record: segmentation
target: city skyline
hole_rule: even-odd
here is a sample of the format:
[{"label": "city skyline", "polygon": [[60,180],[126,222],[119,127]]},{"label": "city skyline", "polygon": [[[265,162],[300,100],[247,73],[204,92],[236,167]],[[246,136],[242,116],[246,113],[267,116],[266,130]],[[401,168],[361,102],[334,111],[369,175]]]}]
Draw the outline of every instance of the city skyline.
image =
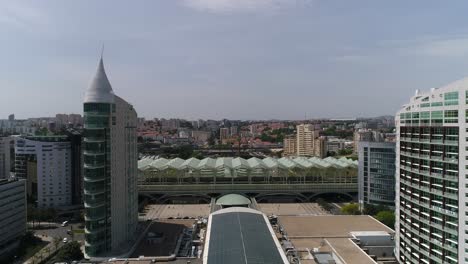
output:
[{"label": "city skyline", "polygon": [[[0,117],[14,112],[18,118],[46,116],[61,112],[79,113],[83,110],[79,103],[83,98],[82,87],[87,87],[102,44],[106,46],[105,55],[110,79],[118,93],[139,109],[142,117],[175,117],[189,119],[289,119],[347,117],[363,117],[393,114],[417,88],[424,91],[468,75],[468,62],[464,58],[468,53],[468,29],[461,24],[467,4],[460,1],[449,6],[433,1],[406,3],[378,3],[363,1],[366,5],[344,4],[308,0],[286,1],[282,0],[236,1],[187,0],[183,1],[143,1],[133,5],[113,1],[110,13],[110,1],[48,2],[18,1],[0,3],[0,55],[10,63],[0,66],[0,85],[5,94],[0,101]],[[432,19],[437,14],[445,19]],[[385,98],[385,100],[371,100],[367,98]]]}]

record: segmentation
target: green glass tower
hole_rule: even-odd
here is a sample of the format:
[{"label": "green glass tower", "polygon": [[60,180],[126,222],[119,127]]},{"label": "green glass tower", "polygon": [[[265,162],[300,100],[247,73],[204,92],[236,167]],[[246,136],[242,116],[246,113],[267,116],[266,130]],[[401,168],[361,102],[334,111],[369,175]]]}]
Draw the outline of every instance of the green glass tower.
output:
[{"label": "green glass tower", "polygon": [[84,141],[83,146],[84,166],[83,170],[84,180],[85,232],[85,253],[90,257],[116,254],[120,250],[125,249],[127,244],[133,239],[137,223],[137,216],[136,166],[137,161],[136,144],[136,129],[137,115],[132,106],[114,94],[105,72],[102,57],[101,59],[96,74],[85,94],[84,107]]}]

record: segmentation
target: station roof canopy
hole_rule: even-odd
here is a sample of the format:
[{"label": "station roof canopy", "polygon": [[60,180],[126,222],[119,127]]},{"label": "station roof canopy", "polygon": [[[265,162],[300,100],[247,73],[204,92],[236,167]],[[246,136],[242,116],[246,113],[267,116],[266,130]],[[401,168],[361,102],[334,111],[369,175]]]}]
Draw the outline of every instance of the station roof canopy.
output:
[{"label": "station roof canopy", "polygon": [[223,196],[217,199],[216,203],[217,205],[226,206],[234,206],[238,205],[238,206],[242,205],[243,206],[247,206],[251,204],[251,201],[247,198],[241,195],[237,194],[226,194],[228,195],[223,195]]},{"label": "station roof canopy", "polygon": [[203,263],[208,264],[284,264],[289,263],[277,239],[273,230],[269,224],[267,218],[263,213],[249,208],[235,207],[232,207],[214,212],[210,215],[209,219]]},{"label": "station roof canopy", "polygon": [[178,158],[174,159],[170,159],[151,157],[145,157],[138,161],[138,168],[140,171],[173,169],[178,170],[203,170],[224,169],[222,168],[239,170],[240,169],[250,170],[261,169],[312,169],[326,169],[333,168],[338,169],[357,168],[358,162],[344,157],[339,159],[329,157],[322,159],[315,157],[309,158],[305,157],[287,158],[284,157],[279,159],[269,157],[264,159],[252,158],[248,159],[238,158],[206,158],[201,160],[194,158],[192,158],[185,160]]}]

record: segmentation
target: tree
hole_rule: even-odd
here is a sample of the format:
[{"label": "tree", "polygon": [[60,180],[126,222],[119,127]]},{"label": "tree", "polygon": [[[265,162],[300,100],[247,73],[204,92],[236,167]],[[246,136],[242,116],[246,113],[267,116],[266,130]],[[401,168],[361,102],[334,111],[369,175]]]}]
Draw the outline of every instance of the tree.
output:
[{"label": "tree", "polygon": [[80,260],[84,258],[83,254],[80,248],[80,244],[76,241],[72,241],[61,248],[57,253],[56,258],[55,256],[56,261],[60,262],[63,261],[69,261]]},{"label": "tree", "polygon": [[370,215],[374,216],[378,214],[381,211],[389,211],[389,209],[387,206],[381,205],[364,204],[364,208],[362,212],[362,213],[366,215]]},{"label": "tree", "polygon": [[346,205],[341,208],[341,212],[344,214],[351,215],[360,215],[359,205],[355,203],[351,203],[347,205]]},{"label": "tree", "polygon": [[392,211],[381,211],[374,217],[378,220],[389,227],[393,229],[395,224],[395,213]]},{"label": "tree", "polygon": [[57,249],[59,244],[60,244],[60,240],[61,241],[59,237],[54,237],[53,239],[53,243],[55,250]]}]

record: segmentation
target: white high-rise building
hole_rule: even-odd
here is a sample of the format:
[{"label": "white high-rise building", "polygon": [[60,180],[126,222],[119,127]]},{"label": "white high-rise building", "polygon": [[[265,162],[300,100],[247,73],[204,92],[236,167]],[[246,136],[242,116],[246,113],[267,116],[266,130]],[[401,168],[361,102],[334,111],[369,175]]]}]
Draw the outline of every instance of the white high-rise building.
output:
[{"label": "white high-rise building", "polygon": [[396,254],[401,263],[468,263],[468,128],[468,77],[437,89],[432,89],[425,93],[417,93],[410,100],[397,114],[396,119],[397,129],[396,158],[396,223],[395,227],[396,235]]},{"label": "white high-rise building", "polygon": [[37,136],[25,137],[17,136],[15,139],[15,163],[16,177],[27,179],[27,185],[28,195],[32,198],[37,200],[37,206],[41,208],[51,208],[67,206],[71,205],[72,201],[71,146],[67,136]]},{"label": "white high-rise building", "polygon": [[314,130],[314,126],[311,124],[302,124],[296,126],[297,133],[296,136],[297,143],[296,144],[297,156],[314,156],[316,155],[315,146],[318,142],[316,144],[316,140],[317,142],[319,137],[319,132],[318,130]]},{"label": "white high-rise building", "polygon": [[10,174],[10,144],[11,138],[9,137],[1,137],[0,135],[0,180],[9,178]]},{"label": "white high-rise building", "polygon": [[89,256],[116,255],[129,246],[135,235],[138,218],[137,167],[137,149],[136,140],[137,114],[133,106],[114,94],[105,72],[101,57],[96,74],[85,94],[84,105],[84,143],[83,147],[84,159],[84,198],[86,227],[85,232],[85,253]]}]

